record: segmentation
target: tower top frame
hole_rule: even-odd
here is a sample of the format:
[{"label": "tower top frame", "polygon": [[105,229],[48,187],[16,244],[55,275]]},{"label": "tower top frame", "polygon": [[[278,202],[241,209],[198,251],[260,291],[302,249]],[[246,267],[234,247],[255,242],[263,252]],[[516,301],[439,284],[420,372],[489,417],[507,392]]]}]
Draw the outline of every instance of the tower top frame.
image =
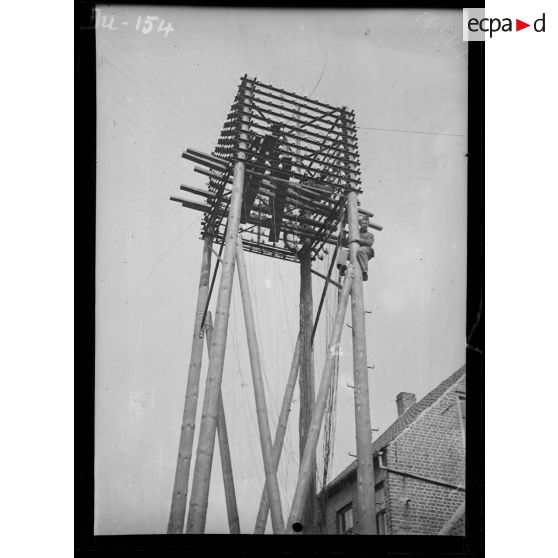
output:
[{"label": "tower top frame", "polygon": [[[269,85],[244,75],[241,79],[237,92],[213,152],[209,154],[190,148],[183,153],[183,157],[198,164],[193,170],[208,177],[207,191],[182,185],[182,189],[206,198],[205,204],[173,197],[185,206],[204,212],[201,237],[211,237],[216,244],[224,243],[234,164],[240,161],[245,164],[245,180],[240,231],[243,235],[244,250],[290,261],[300,261],[301,249],[310,250],[311,259],[323,258],[328,245],[339,243],[339,233],[344,230],[342,210],[348,192],[362,193],[360,163],[354,111],[344,106],[338,107]],[[373,213],[360,209],[360,213],[370,217]]]}]

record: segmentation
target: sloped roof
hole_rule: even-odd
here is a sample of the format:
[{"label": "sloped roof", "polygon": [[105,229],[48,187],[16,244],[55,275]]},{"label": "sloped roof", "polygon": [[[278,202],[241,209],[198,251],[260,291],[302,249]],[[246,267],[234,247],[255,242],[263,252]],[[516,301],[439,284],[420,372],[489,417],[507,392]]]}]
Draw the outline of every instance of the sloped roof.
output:
[{"label": "sloped roof", "polygon": [[[464,365],[436,387],[399,417],[372,443],[372,447],[373,455],[375,455],[392,441],[404,430],[417,419],[420,414],[430,407],[447,391],[459,380],[465,375],[466,370],[466,366]],[[351,473],[357,470],[357,460],[356,459],[326,486],[325,490],[329,490],[340,482]]]}]

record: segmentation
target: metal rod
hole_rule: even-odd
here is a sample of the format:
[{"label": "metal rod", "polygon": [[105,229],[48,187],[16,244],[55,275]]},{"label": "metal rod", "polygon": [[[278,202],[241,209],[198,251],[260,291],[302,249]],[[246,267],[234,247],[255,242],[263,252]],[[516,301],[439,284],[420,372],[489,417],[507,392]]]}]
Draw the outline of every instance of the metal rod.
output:
[{"label": "metal rod", "polygon": [[[284,219],[284,224],[287,230],[299,236],[311,239],[315,239],[319,238],[317,234],[312,229],[308,229],[304,227],[300,227],[292,223],[296,221],[296,216],[289,216],[288,219]],[[269,218],[263,219],[259,219],[255,217],[246,217],[246,223],[249,224],[259,225],[265,228],[269,228],[271,221]],[[333,245],[337,244],[338,240],[338,237],[330,233],[326,238],[325,243]],[[316,272],[320,277],[324,278],[326,277]],[[263,244],[267,246],[269,245]]]},{"label": "metal rod", "polygon": [[338,354],[343,324],[352,282],[353,269],[349,263],[339,299],[331,339],[323,369],[318,394],[312,410],[312,418],[305,446],[294,497],[285,532],[291,534],[302,532],[305,527],[302,520],[306,493],[309,487],[311,477],[314,467],[316,447],[318,442],[319,434],[325,411],[328,395],[333,378],[334,364]]},{"label": "metal rod", "polygon": [[[325,133],[324,134],[316,132],[312,130],[306,130],[302,131],[304,124],[300,126],[296,125],[292,127],[291,123],[298,120],[283,113],[279,113],[260,106],[261,116],[253,116],[256,120],[265,122],[271,125],[278,124],[282,127],[281,134],[292,138],[298,136],[301,141],[306,141],[308,136],[318,140],[330,140],[329,135],[336,126],[335,120],[332,124],[331,129],[323,128],[325,127],[311,125],[310,127]],[[343,143],[347,148],[356,149],[356,144],[352,143],[354,138],[347,136],[339,138],[339,143]],[[277,120],[273,120],[269,118],[265,117],[264,113],[269,116],[274,116]],[[334,133],[338,136],[345,135],[336,131]],[[233,132],[232,126],[229,132]],[[306,125],[310,124],[309,121]]]},{"label": "metal rod", "polygon": [[[272,190],[277,190],[284,194],[292,196],[297,200],[300,200],[310,204],[318,205],[318,207],[323,207],[324,192],[315,190],[317,189],[310,190],[300,182],[296,184],[287,180],[282,179],[270,174],[270,176],[252,169],[248,169],[246,173],[263,181],[267,181],[266,187]],[[252,163],[251,167],[264,166]],[[327,193],[333,197],[335,193]],[[324,210],[332,208],[325,206]],[[329,215],[329,212],[325,214]]]},{"label": "metal rod", "polygon": [[[343,172],[347,173],[348,171],[336,165],[331,164],[326,167],[335,169],[339,172],[323,172],[323,176],[329,177],[329,181],[323,178],[319,181],[312,179],[317,185],[320,192],[326,191],[333,192],[340,187],[346,188],[348,186],[342,186],[329,183],[334,179],[348,181],[348,179],[342,177],[339,173]],[[306,169],[306,165],[301,162],[304,157],[290,155],[286,150],[277,149],[278,154],[283,154],[287,157],[298,159],[299,164],[291,163],[293,166],[302,167],[306,170],[306,173],[298,172],[291,169],[289,175],[302,181],[308,180],[310,176],[307,172],[317,170],[316,168],[312,169]],[[256,158],[256,161],[250,161],[250,164],[256,167],[260,167],[265,169],[265,160],[279,164],[285,161],[271,156],[264,156],[260,154],[256,154],[250,150],[245,150],[246,153]],[[355,172],[358,176],[361,172]],[[353,179],[351,182],[357,183]],[[306,187],[311,188],[311,186]]]},{"label": "metal rod", "polygon": [[[312,206],[313,211],[326,216],[330,214],[330,208],[318,203],[324,196],[317,196],[311,198],[299,193],[296,189],[300,189],[298,185],[278,178],[271,175],[267,175],[250,170],[246,170],[246,174],[257,177],[259,179],[268,181],[269,184],[265,185],[266,188],[273,191],[277,189],[277,186],[283,187],[287,187],[287,200],[295,204],[298,202],[304,202],[305,205]],[[194,167],[194,172],[216,179],[220,179],[214,172],[201,167]],[[227,178],[227,183],[230,183],[230,179]],[[174,201],[182,201],[179,198]],[[201,206],[204,204],[197,203]],[[189,202],[193,204],[197,202]]]},{"label": "metal rod", "polygon": [[[289,99],[282,96],[289,96],[307,103],[328,109],[328,111],[337,110],[337,111],[341,110],[338,108],[313,99],[280,89],[270,85],[265,84],[255,79],[252,81],[256,86],[256,93],[265,95],[269,95],[266,93],[261,91],[261,88],[277,92],[282,95],[281,100],[289,101]],[[318,112],[324,113],[324,110],[318,110],[312,106],[307,107]],[[293,104],[300,105],[298,102],[288,101]]]},{"label": "metal rod", "polygon": [[[327,276],[313,269],[312,268],[311,273],[325,280],[324,293],[329,283],[334,284],[337,288],[341,288],[341,284],[331,278],[329,275]],[[319,317],[319,313],[317,317],[318,319]],[[313,339],[313,334],[312,336],[312,341]],[[317,325],[317,322],[314,324]],[[318,309],[321,310],[321,308]]]},{"label": "metal rod", "polygon": [[212,250],[213,254],[215,255],[220,262],[221,263],[223,263],[222,260],[221,256],[213,249]]},{"label": "metal rod", "polygon": [[271,513],[271,519],[274,533],[278,534],[283,532],[284,526],[276,467],[273,458],[273,447],[269,424],[261,364],[259,355],[256,331],[251,300],[249,291],[247,271],[243,253],[242,238],[237,236],[237,269],[242,300],[253,383],[259,430],[264,466],[267,490]]},{"label": "metal rod", "polygon": [[[322,144],[314,139],[310,139],[306,137],[300,137],[290,133],[282,132],[282,135],[291,139],[299,139],[306,144],[309,144],[314,146],[321,147]],[[337,149],[340,153],[352,156],[356,156],[356,146],[352,146],[343,142],[344,143],[343,147]],[[258,129],[267,132],[269,129],[267,125],[263,125],[253,122],[251,127],[254,129]],[[317,139],[323,140],[324,137],[305,132],[305,135],[311,135]],[[232,125],[240,124],[240,120],[233,120]],[[309,148],[303,148],[308,152],[315,152]],[[264,120],[256,116],[255,115],[253,120]],[[281,122],[276,121],[272,121],[273,124],[281,124]],[[337,156],[332,158],[340,159]]]},{"label": "metal rod", "polygon": [[[210,185],[216,189],[217,199],[222,199],[223,193],[225,190],[225,188],[228,183],[231,171],[235,169],[235,165],[231,165],[223,176],[220,180],[210,179]],[[215,217],[212,213],[209,217],[211,227],[215,227]],[[217,225],[217,229],[221,225],[222,219],[225,217],[221,216]],[[247,142],[247,134],[245,137]],[[232,188],[231,190],[231,197],[232,195]],[[215,181],[218,184],[214,184]],[[240,139],[245,139],[241,137]],[[230,197],[229,202],[230,204]]]},{"label": "metal rod", "polygon": [[181,184],[180,187],[181,190],[189,192],[198,195],[208,198],[215,198],[217,195],[213,192],[199,188],[183,184]]},{"label": "metal rod", "polygon": [[175,201],[180,203],[184,206],[198,211],[206,212],[211,210],[211,205],[207,204],[193,200],[189,200],[181,197],[175,196],[170,196],[170,201]]},{"label": "metal rod", "polygon": [[[218,172],[226,172],[231,159],[208,154],[202,152],[191,148],[188,148],[183,157],[194,162],[213,169]],[[257,161],[250,161],[250,166],[260,167],[265,169],[264,161],[267,160],[278,164],[286,162],[284,160],[271,155],[263,155],[260,153],[256,153],[250,149],[236,147],[236,152],[242,152],[257,159]],[[319,182],[319,191],[327,190],[333,192],[335,187],[323,181]],[[289,158],[294,156],[288,151],[280,148],[275,148],[274,152],[281,156]],[[306,180],[308,179],[308,175],[291,170],[289,172],[291,176]],[[327,166],[344,172],[348,172],[347,168],[338,166],[334,164],[328,164]],[[312,160],[312,157],[296,156],[299,159],[305,159]],[[329,172],[328,175],[336,177],[339,175]],[[360,171],[355,171],[356,174],[360,174]],[[316,152],[316,156],[321,152]],[[236,139],[232,140],[236,143]]]},{"label": "metal rod", "polygon": [[[230,534],[240,534],[240,528],[237,504],[234,485],[234,480],[228,438],[224,405],[221,391],[219,399],[218,418],[217,431],[221,461],[227,513]],[[211,312],[208,312],[205,329],[207,344],[208,357],[210,352],[213,330],[213,326]]]},{"label": "metal rod", "polygon": [[245,251],[253,251],[259,253],[265,254],[266,253],[262,250],[262,246],[277,253],[278,255],[286,257],[291,257],[294,261],[298,261],[298,258],[295,254],[283,249],[269,245],[264,245],[244,239],[243,244]]},{"label": "metal rod", "polygon": [[[328,119],[338,116],[334,113],[340,110],[326,112],[317,117],[302,111],[282,106],[267,99],[258,97],[254,99],[254,104],[263,116],[267,114],[281,118],[288,118],[288,120],[300,124],[291,128],[298,130],[308,126],[321,131],[327,131],[327,128],[316,125],[315,122],[323,121],[325,125],[336,122]],[[242,92],[239,92],[236,97],[237,101],[243,98]],[[294,116],[295,112],[298,117],[310,119],[308,121],[302,120]],[[276,109],[281,112],[276,112],[265,107],[270,107]],[[354,136],[343,134],[349,139],[354,139]],[[287,116],[285,112],[294,114]]]},{"label": "metal rod", "polygon": [[357,197],[356,192],[349,192],[347,202],[349,233],[350,260],[354,270],[354,278],[352,283],[351,296],[353,351],[354,394],[355,410],[357,463],[357,484],[359,519],[359,534],[376,534],[376,512],[372,450],[369,392],[367,366],[365,318],[364,309],[362,271],[357,259],[357,254],[360,247],[359,240],[360,239]]},{"label": "metal rod", "polygon": [[[204,306],[202,319],[201,321],[199,335],[203,337],[203,330],[205,323],[206,318],[216,279],[220,263],[223,261],[222,256],[225,245],[225,242],[223,242],[220,247],[217,261],[212,276],[207,298]],[[226,236],[226,228],[224,234]]]},{"label": "metal rod", "polygon": [[[257,89],[255,91],[256,95],[255,100],[261,103],[263,99],[272,99],[284,103],[289,103],[295,105],[295,108],[284,106],[279,106],[280,109],[291,113],[296,112],[307,117],[311,117],[313,115],[301,111],[302,108],[305,111],[311,110],[327,116],[327,112],[309,105],[304,105],[299,101],[291,99],[282,95],[281,96]],[[292,95],[288,92],[284,91],[284,95]],[[328,107],[330,111],[335,107]],[[243,94],[239,90],[239,96]],[[257,86],[259,84],[255,82]]]},{"label": "metal rod", "polygon": [[[233,187],[229,211],[221,277],[216,309],[216,315],[204,396],[204,401],[189,510],[187,526],[187,533],[204,533],[211,471],[217,424],[218,405],[225,353],[231,296],[237,248],[236,243],[240,219],[243,193],[245,164],[240,160],[235,163]],[[250,118],[249,100],[246,106],[243,127],[248,130]]]},{"label": "metal rod", "polygon": [[[275,470],[278,468],[282,451],[286,430],[287,424],[297,380],[300,363],[300,341],[301,337],[299,332],[296,344],[280,412],[273,446],[273,462]],[[269,510],[269,500],[267,494],[267,489],[265,485],[262,494],[254,532],[254,534],[264,534]]]},{"label": "metal rod", "polygon": [[227,160],[213,154],[209,154],[193,148],[188,147],[183,153],[183,157],[187,158],[187,156],[191,156],[207,160],[211,162],[217,163],[220,167],[226,168],[228,164]]},{"label": "metal rod", "polygon": [[[304,161],[314,162],[315,157],[323,153],[319,151],[308,150],[310,154],[306,155],[299,153],[293,155],[291,150],[293,148],[289,146],[289,148],[277,147],[274,150],[278,157],[271,156],[263,156],[251,150],[245,150],[246,153],[260,159],[268,159],[270,162],[283,163],[287,160],[295,161],[292,166],[301,167],[306,170],[316,171],[318,169],[309,169],[307,164]],[[328,162],[327,167],[338,171],[348,173],[347,168],[334,163]],[[322,179],[319,184],[324,184],[324,187],[333,192],[337,185],[329,183]],[[300,177],[306,181],[310,176],[306,173],[296,172],[291,170],[292,175]],[[325,172],[329,177],[343,179],[337,172]],[[333,158],[333,155],[326,155],[327,159]],[[355,171],[355,174],[360,175],[361,171]],[[233,143],[237,143],[237,139],[233,138]],[[326,165],[326,162],[319,162]],[[327,150],[328,146],[323,149]],[[345,160],[340,157],[338,159]]]},{"label": "metal rod", "polygon": [[329,112],[325,115],[318,116],[313,118],[307,122],[299,120],[292,116],[288,119],[294,122],[297,122],[301,125],[299,126],[295,124],[291,129],[295,129],[299,131],[303,128],[309,126],[313,128],[316,128],[322,131],[326,129],[317,126],[313,123],[323,121],[327,123],[324,119],[329,116],[335,116],[337,117],[333,125],[334,128],[338,120],[339,116],[334,113],[339,112],[338,108],[334,110]]},{"label": "metal rod", "polygon": [[186,391],[179,445],[169,520],[167,530],[168,534],[183,534],[187,500],[189,476],[192,454],[201,366],[203,351],[203,337],[200,338],[199,333],[208,294],[208,287],[211,264],[212,238],[206,238],[204,242],[196,310]]},{"label": "metal rod", "polygon": [[[321,245],[317,248],[317,252],[323,248],[325,243],[325,240],[329,235],[324,234],[330,229],[331,229],[335,222],[335,218],[336,214],[340,216],[339,223],[342,225],[344,217],[344,209],[342,205],[343,198],[339,198],[333,209],[330,214],[323,222],[321,227],[317,232],[318,236],[321,237]],[[339,232],[341,237],[343,229],[342,227]],[[337,213],[337,210],[341,207],[340,213]]]},{"label": "metal rod", "polygon": [[[226,140],[227,144],[234,143],[234,142],[238,134],[237,128],[238,118],[229,124],[228,132],[228,136]],[[356,162],[360,162],[360,157],[356,143],[352,145],[344,144],[349,148],[347,152],[352,159]],[[261,137],[263,134],[259,131],[262,130],[266,134],[269,130],[268,126],[254,124],[258,130],[250,131],[250,138]],[[316,153],[316,148],[305,145],[301,145],[301,156],[305,157],[312,156]],[[305,143],[309,143],[306,138],[299,135],[289,133],[284,135],[291,139],[298,140]],[[346,159],[339,155],[328,155],[337,161],[345,161]],[[284,125],[284,123],[277,121],[271,121],[271,124],[279,124],[279,126]],[[324,136],[320,136],[320,140],[324,138]],[[306,136],[306,131],[302,133]],[[320,145],[317,143],[312,141],[316,145]]]},{"label": "metal rod", "polygon": [[215,159],[205,158],[195,156],[187,152],[183,152],[182,157],[195,163],[203,165],[220,172],[226,172],[228,166],[228,162],[218,163]]},{"label": "metal rod", "polygon": [[322,292],[316,316],[313,327],[311,338],[311,342],[313,343],[319,320],[327,292],[328,287],[330,282],[334,283],[338,288],[342,288],[340,284],[331,280],[331,276],[335,265],[337,255],[339,248],[339,242],[335,247],[335,248],[329,268],[325,283]]},{"label": "metal rod", "polygon": [[[309,164],[304,166],[307,172],[312,171],[312,167],[316,162],[317,157],[324,154],[324,150],[326,152],[331,150],[332,146],[326,146],[326,141],[333,141],[333,138],[330,137],[340,117],[337,117],[336,121],[333,123],[328,131],[320,149],[313,155],[309,158],[310,162]],[[342,167],[336,167],[343,170],[345,169]],[[324,162],[322,159],[322,168]],[[337,137],[340,135],[336,133]]]},{"label": "metal rod", "polygon": [[[291,151],[287,148],[277,147],[272,151],[278,155],[278,158],[270,154],[265,156],[248,148],[241,148],[237,144],[235,150],[246,154],[259,160],[266,160],[277,163],[284,163],[286,158],[295,158],[299,164],[293,166],[303,167],[307,167],[301,162],[307,160],[311,162],[322,152],[311,152],[313,156],[307,156],[300,154],[293,155]],[[186,154],[192,151],[192,155],[197,163],[204,165],[208,163],[206,166],[210,166],[210,163],[214,163],[214,167],[217,172],[225,172],[231,162],[232,156],[227,157],[207,154],[200,151],[188,148]],[[329,184],[322,180],[320,182],[320,191],[326,189],[332,192],[336,189],[335,185]],[[328,162],[327,167],[347,172],[347,168]],[[299,173],[291,170],[291,175],[300,177],[304,180],[308,179],[308,175]],[[239,139],[234,137],[230,140],[234,144],[244,143]],[[327,174],[333,177],[338,177],[336,173],[328,172]],[[360,174],[360,171],[355,171],[356,174]],[[250,164],[256,164],[252,160]],[[333,156],[327,156],[328,159]],[[344,161],[346,159],[338,158]],[[190,156],[184,158],[189,158]]]},{"label": "metal rod", "polygon": [[[338,232],[337,242],[335,245],[335,249],[330,266],[328,273],[328,278],[330,278],[335,264],[337,255],[341,245],[344,232],[345,206],[343,205],[340,211],[339,217]],[[312,342],[313,342],[323,304],[324,303],[328,285],[328,282],[325,283],[321,297],[313,329],[312,336]],[[338,289],[342,288],[338,284]],[[339,290],[338,293],[339,296]]]},{"label": "metal rod", "polygon": [[371,218],[375,215],[370,211],[367,210],[360,207],[358,207],[358,213],[361,214],[365,215]]},{"label": "metal rod", "polygon": [[388,472],[424,481],[430,483],[465,492],[465,486],[455,484],[425,476],[410,472],[404,471],[397,469],[385,466],[382,461],[382,455],[380,452],[378,455],[378,462],[379,468]]}]

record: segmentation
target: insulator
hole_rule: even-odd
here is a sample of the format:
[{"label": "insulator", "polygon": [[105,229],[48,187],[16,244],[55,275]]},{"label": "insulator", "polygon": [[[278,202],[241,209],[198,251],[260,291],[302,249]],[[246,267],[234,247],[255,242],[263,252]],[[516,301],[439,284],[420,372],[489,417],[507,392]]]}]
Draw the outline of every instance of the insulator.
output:
[{"label": "insulator", "polygon": [[258,161],[257,160],[257,158],[253,156],[252,158],[251,156],[251,161],[254,162]]},{"label": "insulator", "polygon": [[268,169],[266,169],[264,173],[266,175],[270,175],[271,173],[272,172]]},{"label": "insulator", "polygon": [[264,164],[266,165],[264,166],[271,166],[271,165],[270,161],[266,159]]},{"label": "insulator", "polygon": [[266,151],[265,154],[266,157],[269,157],[270,156],[270,152],[268,151]]},{"label": "insulator", "polygon": [[283,164],[281,163],[279,163],[278,166],[279,169],[282,169],[283,168]]}]

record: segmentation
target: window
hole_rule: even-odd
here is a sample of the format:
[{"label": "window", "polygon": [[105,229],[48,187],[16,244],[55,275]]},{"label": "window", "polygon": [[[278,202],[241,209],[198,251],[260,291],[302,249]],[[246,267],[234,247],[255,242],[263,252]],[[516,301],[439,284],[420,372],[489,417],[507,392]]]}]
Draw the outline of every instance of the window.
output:
[{"label": "window", "polygon": [[383,481],[376,484],[375,489],[375,496],[376,506],[378,510],[383,508],[384,510],[385,506],[385,505],[384,482]]},{"label": "window", "polygon": [[343,534],[353,534],[353,513],[352,504],[348,504],[342,508],[337,512],[337,527],[338,533]]},{"label": "window", "polygon": [[385,483],[381,482],[376,485],[375,490],[376,514],[376,526],[378,535],[384,535],[387,531],[386,526],[385,503],[385,499],[384,484]]}]

